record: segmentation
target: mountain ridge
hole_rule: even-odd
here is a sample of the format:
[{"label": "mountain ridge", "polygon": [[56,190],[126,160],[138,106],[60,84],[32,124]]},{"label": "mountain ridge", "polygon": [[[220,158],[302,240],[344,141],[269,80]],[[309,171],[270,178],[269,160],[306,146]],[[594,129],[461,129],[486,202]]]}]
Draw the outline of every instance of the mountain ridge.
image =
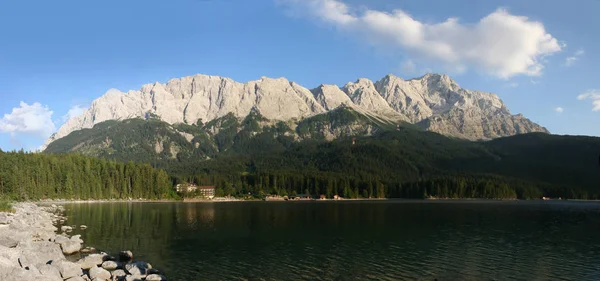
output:
[{"label": "mountain ridge", "polygon": [[423,129],[440,133],[445,135],[473,140],[488,139],[530,132],[549,132],[545,128],[519,115],[513,115],[499,97],[494,94],[463,89],[446,74],[428,74],[408,80],[389,74],[375,82],[365,78],[360,78],[343,86],[322,84],[314,89],[309,89],[285,78],[272,78],[264,77],[244,83],[237,82],[230,78],[197,74],[197,75],[171,79],[165,84],[157,82],[144,85],[138,90],[131,90],[125,93],[115,89],[111,89],[94,101],[84,113],[70,119],[53,135],[47,140],[46,145],[77,130],[88,128],[107,120],[123,120],[133,118],[144,118],[153,115],[170,124],[194,124],[200,120],[206,122],[231,114],[242,119],[254,110],[269,120],[296,121],[328,112],[342,106],[347,106],[392,122],[407,122],[420,125]]}]

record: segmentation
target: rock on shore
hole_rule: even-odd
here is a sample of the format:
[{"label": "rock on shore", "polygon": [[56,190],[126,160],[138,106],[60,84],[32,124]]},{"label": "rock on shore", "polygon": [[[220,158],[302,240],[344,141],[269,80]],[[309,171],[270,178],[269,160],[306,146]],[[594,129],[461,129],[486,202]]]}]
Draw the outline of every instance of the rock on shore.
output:
[{"label": "rock on shore", "polygon": [[[140,261],[115,261],[115,258],[104,254],[91,254],[76,262],[68,261],[65,256],[82,251],[83,242],[79,234],[69,237],[64,234],[57,234],[57,228],[53,223],[67,220],[56,213],[63,210],[60,206],[40,207],[32,203],[17,203],[14,207],[15,213],[0,213],[0,281],[21,281],[25,280],[40,281],[78,281],[95,280],[99,281],[116,280],[154,280],[158,281],[167,280],[164,276],[157,274],[156,270],[149,272],[151,265]],[[132,258],[133,253],[128,252]],[[64,231],[69,231],[65,227]]]}]

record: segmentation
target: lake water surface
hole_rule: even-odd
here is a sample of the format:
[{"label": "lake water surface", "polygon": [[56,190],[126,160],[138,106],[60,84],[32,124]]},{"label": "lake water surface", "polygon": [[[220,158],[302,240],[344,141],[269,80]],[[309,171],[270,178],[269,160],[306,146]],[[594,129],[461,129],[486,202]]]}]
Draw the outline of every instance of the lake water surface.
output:
[{"label": "lake water surface", "polygon": [[600,280],[600,203],[590,202],[543,201],[517,202],[465,201],[458,202],[438,201],[399,201],[312,202],[174,203],[115,203],[67,204],[68,224],[88,225],[87,231],[76,230],[74,234],[81,234],[86,244],[113,254],[129,248],[138,260],[144,260],[166,273],[170,280],[443,280]]}]

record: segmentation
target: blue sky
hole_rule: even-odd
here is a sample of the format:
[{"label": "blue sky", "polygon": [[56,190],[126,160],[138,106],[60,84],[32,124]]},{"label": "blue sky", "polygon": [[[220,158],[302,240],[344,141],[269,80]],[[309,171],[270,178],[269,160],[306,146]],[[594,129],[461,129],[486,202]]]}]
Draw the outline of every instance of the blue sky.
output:
[{"label": "blue sky", "polygon": [[404,78],[418,77],[427,72],[449,73],[462,87],[499,94],[514,114],[521,113],[557,134],[600,135],[600,82],[597,75],[600,18],[596,14],[600,9],[600,0],[561,1],[533,0],[524,1],[436,0],[199,0],[145,1],[7,0],[0,3],[0,149],[36,149],[70,114],[75,114],[112,87],[122,90],[137,89],[144,84],[199,73],[226,76],[239,81],[255,80],[263,76],[288,78],[310,88],[322,83],[342,85],[361,77],[377,80],[390,72]]}]

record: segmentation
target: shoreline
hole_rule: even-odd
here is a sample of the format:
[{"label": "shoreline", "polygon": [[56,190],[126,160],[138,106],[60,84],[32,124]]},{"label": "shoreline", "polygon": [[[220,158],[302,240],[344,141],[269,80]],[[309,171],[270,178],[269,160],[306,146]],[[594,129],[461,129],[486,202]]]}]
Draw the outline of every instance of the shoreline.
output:
[{"label": "shoreline", "polygon": [[415,202],[458,202],[462,201],[467,202],[550,202],[600,202],[600,200],[584,199],[551,199],[547,200],[537,199],[497,199],[475,198],[391,198],[367,198],[345,199],[312,199],[290,200],[265,200],[259,199],[249,200],[232,198],[230,199],[219,199],[215,200],[198,198],[184,198],[181,200],[166,200],[142,199],[130,200],[126,199],[74,200],[64,200],[66,199],[30,201],[28,203],[38,204],[44,206],[56,204],[60,205],[65,204],[87,204],[110,203],[230,203],[234,202],[238,203],[253,202],[311,202],[315,203],[320,202],[368,202],[387,201],[392,202],[396,201]]},{"label": "shoreline", "polygon": [[164,200],[142,199],[133,200],[121,199],[102,199],[98,200],[94,199],[90,200],[67,200],[63,199],[31,201],[29,203],[44,205],[61,204],[84,204],[107,203],[218,203],[241,202],[334,202],[357,201],[386,201],[407,200],[414,201],[427,201],[424,199],[415,199],[393,198],[369,198],[347,199],[314,199],[306,200],[308,199],[296,200],[264,200],[260,199],[248,200],[231,198],[233,199],[219,199],[215,200],[198,198],[185,198],[182,200]]},{"label": "shoreline", "polygon": [[105,203],[171,203],[184,202],[181,200],[153,200],[147,199],[149,200],[143,199],[130,200],[122,199],[103,199],[95,200],[97,199],[89,200],[73,200],[60,199],[56,200],[47,200],[31,201],[30,203],[45,205],[52,204],[82,204]]},{"label": "shoreline", "polygon": [[[167,279],[157,270],[152,268],[150,264],[140,261],[133,261],[133,254],[128,251],[120,252],[118,259],[105,253],[94,253],[96,249],[85,247],[80,235],[68,236],[75,226],[68,226],[64,223],[69,219],[64,216],[64,207],[53,204],[49,206],[40,203],[20,202],[12,206],[13,212],[0,212],[0,280],[7,281],[38,280],[43,281],[126,280],[149,280],[162,281]],[[87,227],[83,225],[79,226],[83,231]],[[59,229],[58,224],[64,225]]]}]

